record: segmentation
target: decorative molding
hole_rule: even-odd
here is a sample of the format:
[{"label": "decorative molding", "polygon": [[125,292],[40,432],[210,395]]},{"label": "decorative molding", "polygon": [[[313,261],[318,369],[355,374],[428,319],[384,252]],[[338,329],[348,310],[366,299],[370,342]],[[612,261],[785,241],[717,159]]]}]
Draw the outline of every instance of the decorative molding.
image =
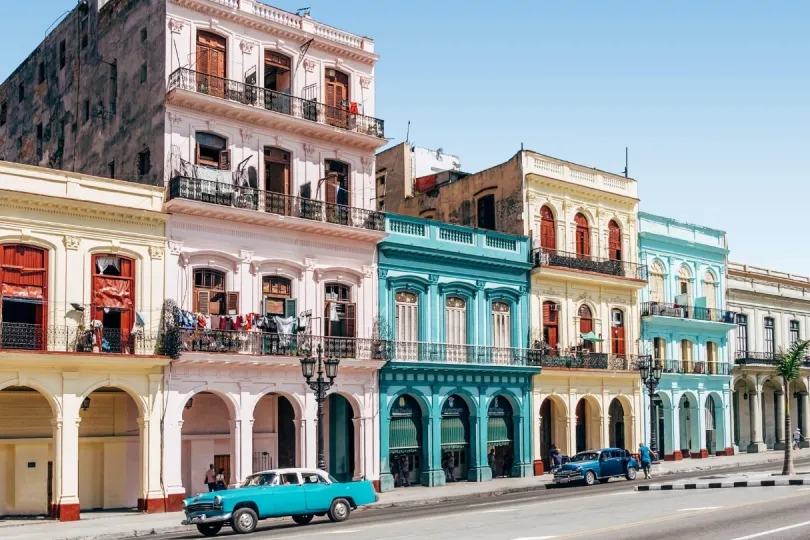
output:
[{"label": "decorative molding", "polygon": [[276,135],[275,138],[275,142],[276,146],[282,146],[284,142],[284,137],[281,135]]},{"label": "decorative molding", "polygon": [[211,28],[214,29],[218,28],[220,23],[219,19],[213,18],[211,18],[209,23]]},{"label": "decorative molding", "polygon": [[253,50],[256,45],[256,43],[244,40],[243,39],[240,43],[240,50],[245,54],[250,54],[254,51]]},{"label": "decorative molding", "polygon": [[306,269],[306,270],[311,271],[315,269],[316,264],[317,260],[314,258],[305,258],[304,261],[304,265]]},{"label": "decorative molding", "polygon": [[377,271],[378,273],[378,278],[383,279],[385,279],[386,278],[388,273],[388,269],[378,267]]},{"label": "decorative molding", "polygon": [[149,246],[149,254],[152,259],[163,259],[164,253],[164,248],[161,246]]},{"label": "decorative molding", "polygon": [[344,61],[342,58],[336,57],[335,60],[335,64],[338,66],[342,66],[344,65]]},{"label": "decorative molding", "polygon": [[173,18],[169,18],[168,23],[168,27],[171,33],[180,33],[183,31],[185,24],[184,22]]},{"label": "decorative molding", "polygon": [[342,152],[340,148],[336,148],[335,150],[334,148],[334,154],[336,159],[341,159]]},{"label": "decorative molding", "polygon": [[251,141],[253,137],[253,136],[252,132],[244,128],[240,128],[240,134],[243,140],[246,141]]},{"label": "decorative molding", "polygon": [[67,250],[78,250],[81,241],[80,238],[73,236],[67,235],[63,237],[63,241],[64,245]]},{"label": "decorative molding", "polygon": [[110,239],[110,251],[114,253],[116,253],[120,251],[120,241],[116,239],[112,239],[111,241]]},{"label": "decorative molding", "polygon": [[168,118],[171,124],[175,125],[179,125],[182,122],[183,118],[178,114],[172,112],[168,112]]},{"label": "decorative molding", "polygon": [[486,283],[482,280],[476,280],[475,285],[476,287],[479,291],[484,290]]},{"label": "decorative molding", "polygon": [[303,64],[304,68],[306,72],[312,72],[314,71],[317,64],[316,62],[307,58],[308,59],[304,59]]},{"label": "decorative molding", "polygon": [[302,145],[305,155],[310,156],[314,155],[315,148],[313,144],[306,143],[302,143]]},{"label": "decorative molding", "polygon": [[249,250],[240,250],[239,255],[240,260],[244,263],[251,263],[253,259],[254,252]]},{"label": "decorative molding", "polygon": [[361,163],[363,167],[367,169],[368,168],[372,166],[374,162],[374,158],[365,156],[361,156]]},{"label": "decorative molding", "polygon": [[362,270],[361,270],[365,278],[370,278],[373,276],[373,272],[374,268],[372,266],[366,265],[362,265]]},{"label": "decorative molding", "polygon": [[437,284],[439,280],[439,276],[436,274],[429,274],[428,279],[431,284]]},{"label": "decorative molding", "polygon": [[212,119],[207,119],[209,120],[206,120],[207,129],[210,131],[215,131],[216,129],[216,121]]},{"label": "decorative molding", "polygon": [[361,88],[365,89],[369,89],[372,79],[369,77],[364,77],[360,76],[360,82]]},{"label": "decorative molding", "polygon": [[176,256],[180,255],[183,251],[184,243],[180,241],[170,240],[168,242],[168,246],[170,254]]}]

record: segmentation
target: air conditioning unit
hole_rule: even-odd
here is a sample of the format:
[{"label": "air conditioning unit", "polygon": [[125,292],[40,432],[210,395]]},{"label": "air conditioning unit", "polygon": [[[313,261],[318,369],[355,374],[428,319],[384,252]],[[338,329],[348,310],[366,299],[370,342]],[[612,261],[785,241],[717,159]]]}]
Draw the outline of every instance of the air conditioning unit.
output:
[{"label": "air conditioning unit", "polygon": [[556,312],[560,311],[560,305],[558,304],[552,304],[550,307],[550,311],[552,312]]},{"label": "air conditioning unit", "polygon": [[623,317],[621,312],[617,311],[613,311],[612,316],[612,323],[614,326],[618,326],[622,324],[623,322]]}]

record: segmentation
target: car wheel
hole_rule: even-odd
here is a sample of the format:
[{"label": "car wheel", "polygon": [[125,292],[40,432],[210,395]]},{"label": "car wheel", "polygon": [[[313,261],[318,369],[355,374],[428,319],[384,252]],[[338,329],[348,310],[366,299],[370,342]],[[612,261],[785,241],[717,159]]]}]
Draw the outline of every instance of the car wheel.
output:
[{"label": "car wheel", "polygon": [[594,472],[592,471],[588,471],[585,476],[584,480],[586,485],[591,486],[595,484],[597,480],[597,478]]},{"label": "car wheel", "polygon": [[293,521],[298,524],[301,525],[307,525],[313,520],[314,516],[310,514],[306,514],[308,515],[296,515],[292,516]]},{"label": "car wheel", "polygon": [[329,519],[334,522],[342,522],[349,518],[351,508],[347,500],[342,498],[338,498],[333,501],[330,507],[328,514]]},{"label": "car wheel", "polygon": [[255,512],[249,508],[240,508],[233,513],[232,518],[232,528],[236,534],[244,534],[251,533],[256,527],[258,518]]},{"label": "car wheel", "polygon": [[609,478],[600,478],[599,481],[601,484],[605,484],[609,482]]},{"label": "car wheel", "polygon": [[208,537],[212,537],[217,535],[223,527],[223,523],[217,523],[213,524],[198,524],[197,527],[199,532],[203,535]]},{"label": "car wheel", "polygon": [[635,467],[628,467],[627,471],[625,475],[625,476],[627,480],[631,481],[635,480],[637,475],[637,471]]}]

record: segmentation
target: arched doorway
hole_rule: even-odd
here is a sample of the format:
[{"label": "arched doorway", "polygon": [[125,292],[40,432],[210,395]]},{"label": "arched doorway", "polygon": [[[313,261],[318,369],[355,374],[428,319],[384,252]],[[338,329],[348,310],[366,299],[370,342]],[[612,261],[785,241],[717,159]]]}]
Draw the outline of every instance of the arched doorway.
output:
[{"label": "arched doorway", "polygon": [[693,452],[700,452],[699,443],[700,445],[699,422],[696,415],[699,413],[699,403],[694,395],[690,393],[685,393],[680,397],[678,409],[680,433],[679,432],[680,449],[684,458],[690,457]]},{"label": "arched doorway", "polygon": [[258,472],[269,469],[295,467],[299,465],[297,457],[296,414],[295,410],[289,398],[281,394],[271,393],[263,396],[258,400],[253,414],[254,418],[253,435],[253,455],[252,472]]},{"label": "arched doorway", "polygon": [[[395,486],[419,483],[420,475],[425,462],[424,458],[422,432],[422,413],[421,408],[413,396],[405,394],[398,397],[391,408],[389,427],[389,465],[392,474],[395,478]],[[408,482],[403,482],[401,478],[397,478],[403,461],[408,461]]]},{"label": "arched doorway", "polygon": [[557,353],[559,342],[559,304],[552,301],[543,301],[543,340],[546,346],[552,354]]},{"label": "arched doorway", "polygon": [[181,464],[182,480],[187,496],[209,490],[203,478],[211,465],[218,471],[223,470],[226,486],[236,480],[232,466],[234,455],[234,444],[231,427],[233,416],[224,398],[214,392],[202,391],[187,399],[183,410]]},{"label": "arched doorway", "polygon": [[666,442],[668,430],[668,425],[671,421],[671,418],[667,419],[665,412],[665,398],[669,404],[668,397],[664,394],[656,393],[652,400],[653,408],[653,416],[656,420],[656,440],[657,448],[660,458],[664,459],[665,454],[671,454],[673,449],[667,446]]},{"label": "arched doorway", "polygon": [[136,401],[126,392],[118,388],[102,387],[94,391],[84,398],[80,408],[78,474],[78,483],[80,507],[82,511],[120,509],[138,509],[142,486],[140,429],[138,421],[142,414]]},{"label": "arched doorway", "polygon": [[328,395],[326,408],[325,423],[328,429],[327,452],[327,464],[328,472],[341,482],[349,482],[354,478],[355,470],[355,432],[353,419],[355,415],[351,404],[344,396],[337,393]]},{"label": "arched doorway", "polygon": [[54,427],[50,424],[55,415],[51,405],[44,395],[32,388],[24,386],[11,386],[0,391],[0,472],[0,514],[25,516],[48,515],[57,498],[55,477],[58,473],[54,465],[57,458],[54,454],[53,435]]},{"label": "arched doorway", "polygon": [[577,213],[575,217],[575,224],[576,228],[575,233],[575,244],[577,257],[585,259],[589,258],[591,250],[590,249],[590,232],[587,218],[581,213]]},{"label": "arched doorway", "polygon": [[559,397],[552,396],[543,400],[540,407],[539,429],[540,439],[540,454],[543,462],[544,470],[550,470],[553,466],[551,459],[550,452],[552,444],[558,448],[562,455],[567,455],[570,451],[568,445],[567,422],[568,414],[565,405]]},{"label": "arched doorway", "polygon": [[599,405],[593,397],[583,397],[578,402],[575,409],[576,415],[576,449],[577,453],[590,449],[595,449],[601,447],[600,436],[600,418]]},{"label": "arched doorway", "polygon": [[494,461],[492,465],[492,476],[512,476],[512,466],[515,460],[514,431],[513,409],[508,399],[503,396],[495,396],[490,402],[488,409],[487,424],[487,443],[488,453],[494,449]]},{"label": "arched doorway", "polygon": [[621,402],[615,398],[611,402],[609,408],[609,446],[617,448],[626,448],[625,433],[625,427],[624,418],[625,414]]},{"label": "arched doorway", "polygon": [[582,340],[582,349],[593,352],[594,348],[594,342],[591,338],[594,336],[593,327],[593,316],[590,308],[587,304],[583,304],[578,308],[579,325],[580,337]]},{"label": "arched doorway", "polygon": [[540,211],[541,217],[541,230],[540,235],[541,243],[541,247],[544,252],[554,252],[556,249],[556,227],[554,217],[552,211],[548,206],[543,206]]},{"label": "arched doorway", "polygon": [[[441,433],[442,468],[449,473],[448,482],[467,478],[470,454],[470,445],[469,408],[466,402],[461,396],[455,394],[448,397],[442,406]],[[453,467],[449,468],[449,460],[452,456]]]},{"label": "arched doorway", "polygon": [[706,448],[708,451],[709,455],[715,455],[718,449],[723,449],[722,419],[718,418],[718,414],[722,411],[722,403],[718,403],[713,394],[706,397],[704,409],[704,415]]},{"label": "arched doorway", "polygon": [[610,260],[618,261],[622,261],[622,245],[621,230],[619,224],[614,220],[610,220],[608,227],[608,255]]}]

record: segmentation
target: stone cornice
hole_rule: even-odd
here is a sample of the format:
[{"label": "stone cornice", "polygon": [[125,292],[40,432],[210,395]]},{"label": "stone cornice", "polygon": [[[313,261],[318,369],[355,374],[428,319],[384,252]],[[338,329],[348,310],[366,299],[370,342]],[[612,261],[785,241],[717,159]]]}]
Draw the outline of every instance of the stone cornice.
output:
[{"label": "stone cornice", "polygon": [[103,221],[128,224],[163,225],[168,221],[168,215],[161,212],[155,211],[113,206],[113,205],[87,201],[4,190],[0,190],[0,208],[14,208],[22,210],[31,210],[58,215],[69,215],[86,219],[95,219]]}]

